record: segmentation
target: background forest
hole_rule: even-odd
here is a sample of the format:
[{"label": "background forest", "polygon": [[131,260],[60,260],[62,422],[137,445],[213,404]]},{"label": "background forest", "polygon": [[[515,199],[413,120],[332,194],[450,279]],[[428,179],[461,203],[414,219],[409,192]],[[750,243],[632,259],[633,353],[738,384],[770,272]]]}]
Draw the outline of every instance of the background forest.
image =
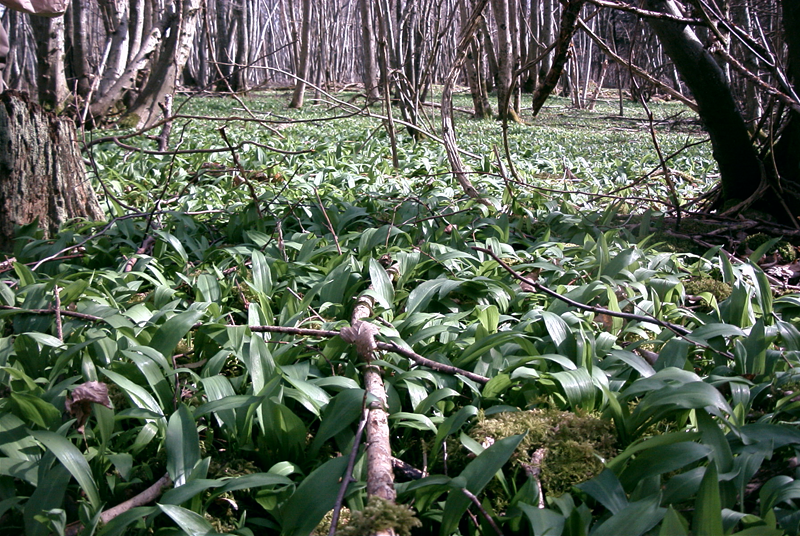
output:
[{"label": "background forest", "polygon": [[74,0],[63,17],[44,19],[5,10],[11,41],[0,127],[7,132],[25,90],[79,133],[79,170],[93,185],[82,217],[64,218],[63,190],[49,200],[60,220],[19,222],[0,268],[0,533],[36,535],[391,534],[581,536],[800,535],[799,411],[800,319],[797,196],[800,173],[800,4],[791,0],[476,0],[90,2]]}]

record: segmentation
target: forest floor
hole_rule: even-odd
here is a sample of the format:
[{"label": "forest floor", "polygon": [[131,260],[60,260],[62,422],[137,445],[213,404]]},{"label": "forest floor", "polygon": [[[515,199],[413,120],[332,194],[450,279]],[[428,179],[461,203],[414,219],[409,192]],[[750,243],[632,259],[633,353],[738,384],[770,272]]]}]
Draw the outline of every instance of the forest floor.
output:
[{"label": "forest floor", "polygon": [[[770,224],[766,214],[734,219],[701,213],[703,199],[719,177],[697,118],[678,103],[651,102],[652,119],[631,102],[600,101],[595,111],[574,110],[566,99],[551,99],[539,117],[508,127],[508,162],[500,123],[456,114],[457,141],[483,203],[468,197],[452,177],[444,148],[436,140],[438,109],[426,106],[421,124],[429,134],[418,141],[398,126],[396,165],[380,106],[356,115],[347,93],[308,101],[303,110],[287,110],[288,92],[271,92],[238,100],[209,96],[178,101],[168,151],[158,151],[153,137],[125,132],[85,132],[86,157],[108,221],[75,223],[47,240],[32,226],[21,230],[13,260],[0,264],[0,516],[3,526],[31,536],[95,531],[99,536],[237,533],[301,536],[324,533],[332,511],[344,508],[342,534],[368,534],[388,523],[402,534],[435,535],[791,535],[800,533],[796,413],[800,413],[800,309],[794,244],[756,231]],[[349,339],[353,310],[368,302],[387,399],[390,448],[397,470],[398,509],[367,502],[364,487],[369,471],[359,430],[367,405],[365,368]],[[467,109],[469,95],[461,95],[455,105]]]}]

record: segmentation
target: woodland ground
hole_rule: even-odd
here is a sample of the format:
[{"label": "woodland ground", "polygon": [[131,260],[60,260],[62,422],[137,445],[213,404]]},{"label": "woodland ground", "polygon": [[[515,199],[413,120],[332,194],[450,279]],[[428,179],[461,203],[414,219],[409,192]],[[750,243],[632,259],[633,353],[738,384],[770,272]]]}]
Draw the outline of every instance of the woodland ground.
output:
[{"label": "woodland ground", "polygon": [[[236,100],[204,97],[178,102],[169,151],[160,154],[147,136],[92,143],[107,132],[86,133],[87,155],[109,222],[76,223],[51,240],[42,239],[34,228],[21,229],[14,262],[3,263],[0,284],[0,511],[3,527],[34,536],[82,530],[87,534],[274,534],[305,536],[333,509],[364,404],[362,365],[343,338],[291,328],[336,331],[348,325],[356,297],[371,296],[380,339],[398,349],[381,353],[394,456],[428,476],[398,478],[399,503],[413,506],[420,527],[402,511],[365,505],[366,465],[360,449],[344,504],[354,514],[342,534],[366,534],[384,522],[412,534],[655,535],[792,535],[800,533],[800,481],[795,480],[800,352],[800,307],[792,245],[764,235],[747,242],[750,221],[688,217],[718,177],[701,128],[689,111],[675,103],[651,103],[657,141],[671,171],[674,190],[663,176],[645,112],[627,101],[622,119],[615,101],[601,102],[594,112],[573,110],[566,99],[552,99],[538,119],[508,128],[514,175],[504,160],[501,124],[456,114],[459,145],[488,206],[469,199],[451,178],[443,147],[431,138],[415,141],[399,126],[398,169],[393,168],[389,139],[380,119],[352,115],[326,98],[299,111],[287,110],[288,94],[274,93]],[[103,514],[163,478],[173,482],[164,493],[113,518]],[[401,348],[459,370],[456,374],[411,362]],[[680,226],[668,212],[677,200],[682,208]],[[425,108],[434,133],[438,110]]]}]

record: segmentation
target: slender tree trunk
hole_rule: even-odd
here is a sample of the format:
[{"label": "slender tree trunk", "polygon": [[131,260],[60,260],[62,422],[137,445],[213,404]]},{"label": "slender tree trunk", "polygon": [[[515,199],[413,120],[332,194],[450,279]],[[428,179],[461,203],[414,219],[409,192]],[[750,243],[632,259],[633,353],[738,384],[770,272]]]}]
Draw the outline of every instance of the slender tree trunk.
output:
[{"label": "slender tree trunk", "polygon": [[298,78],[295,83],[294,93],[291,101],[289,105],[290,108],[302,108],[304,101],[304,93],[309,71],[309,66],[311,31],[312,5],[311,0],[303,0],[303,16],[300,55],[298,62],[298,68],[296,74]]},{"label": "slender tree trunk", "polygon": [[88,39],[89,25],[84,2],[72,2],[65,17],[69,17],[69,30],[65,36],[65,40],[69,51],[69,62],[71,74],[78,94],[84,98],[88,96],[91,86],[91,72],[89,64],[89,56]]},{"label": "slender tree trunk", "polygon": [[497,52],[498,68],[497,91],[498,115],[500,119],[508,118],[519,122],[519,118],[512,107],[512,76],[514,61],[514,55],[510,24],[509,0],[492,0],[492,7],[497,27]]},{"label": "slender tree trunk", "polygon": [[64,67],[64,17],[49,18],[37,17],[31,17],[31,26],[33,30],[37,50],[38,70],[37,84],[40,103],[48,109],[58,110],[66,100],[69,93],[66,81]]},{"label": "slender tree trunk", "polygon": [[564,68],[569,58],[569,47],[577,27],[578,16],[586,0],[568,0],[562,9],[560,31],[556,45],[552,65],[544,78],[535,92],[532,99],[532,110],[534,115],[538,114],[547,99],[552,92],[564,72]]},{"label": "slender tree trunk", "polygon": [[376,61],[377,57],[377,49],[374,25],[373,4],[371,0],[359,0],[359,5],[361,17],[363,61],[363,79],[367,103],[371,103],[375,102],[380,98],[378,70]]},{"label": "slender tree trunk", "polygon": [[[788,121],[775,148],[775,160],[778,173],[784,179],[792,182],[796,185],[800,185],[800,142],[800,112],[792,108],[788,113]],[[800,88],[800,4],[795,0],[782,0],[784,35],[785,35],[788,54],[788,73],[790,82],[798,93]],[[792,204],[796,204],[796,198]]]},{"label": "slender tree trunk", "polygon": [[[477,39],[473,36],[472,41],[467,50],[467,54],[465,60],[465,68],[473,102],[474,112],[473,117],[477,119],[484,119],[492,116],[491,106],[488,101],[481,75],[481,67],[479,59],[479,51]],[[470,14],[467,5],[463,2],[459,2],[460,8],[462,25],[467,23]]]}]

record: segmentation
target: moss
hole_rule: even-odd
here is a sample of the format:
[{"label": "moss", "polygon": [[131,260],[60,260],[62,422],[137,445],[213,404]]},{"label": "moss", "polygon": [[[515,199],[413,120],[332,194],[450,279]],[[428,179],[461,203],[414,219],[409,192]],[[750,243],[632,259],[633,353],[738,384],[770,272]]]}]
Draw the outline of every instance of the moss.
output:
[{"label": "moss", "polygon": [[[390,502],[374,496],[369,499],[365,508],[360,511],[350,511],[344,507],[341,511],[337,526],[336,536],[364,536],[392,529],[397,536],[410,536],[413,528],[422,526],[421,521],[415,517],[413,510],[407,506]],[[323,536],[328,534],[332,520],[332,512],[329,512],[311,534],[315,536]]]},{"label": "moss", "polygon": [[697,277],[685,281],[684,286],[685,292],[690,295],[698,295],[705,292],[709,293],[715,297],[719,303],[730,296],[732,290],[729,284],[719,281],[710,277]]},{"label": "moss", "polygon": [[127,114],[119,121],[118,126],[123,129],[136,128],[140,121],[140,117],[136,114]]},{"label": "moss", "polygon": [[[769,250],[766,253],[770,255],[778,254],[784,262],[794,262],[797,258],[797,250],[792,244],[785,240],[780,240]],[[773,238],[764,233],[757,233],[747,237],[740,245],[739,250],[739,254],[745,254],[749,251],[754,251]]]},{"label": "moss", "polygon": [[536,410],[502,413],[485,418],[481,416],[469,435],[478,442],[484,443],[527,432],[512,458],[512,464],[522,471],[530,463],[533,453],[540,448],[546,451],[541,468],[541,481],[544,488],[550,495],[559,496],[575,485],[592,478],[601,472],[604,466],[602,460],[612,458],[616,453],[616,439],[611,423],[590,415],[583,415],[555,410]]},{"label": "moss", "polygon": [[[327,536],[329,533],[334,511],[329,511],[323,518],[311,534],[310,536]],[[346,507],[342,507],[338,521],[336,533],[338,534],[341,529],[349,522],[351,514],[350,510]]]}]

